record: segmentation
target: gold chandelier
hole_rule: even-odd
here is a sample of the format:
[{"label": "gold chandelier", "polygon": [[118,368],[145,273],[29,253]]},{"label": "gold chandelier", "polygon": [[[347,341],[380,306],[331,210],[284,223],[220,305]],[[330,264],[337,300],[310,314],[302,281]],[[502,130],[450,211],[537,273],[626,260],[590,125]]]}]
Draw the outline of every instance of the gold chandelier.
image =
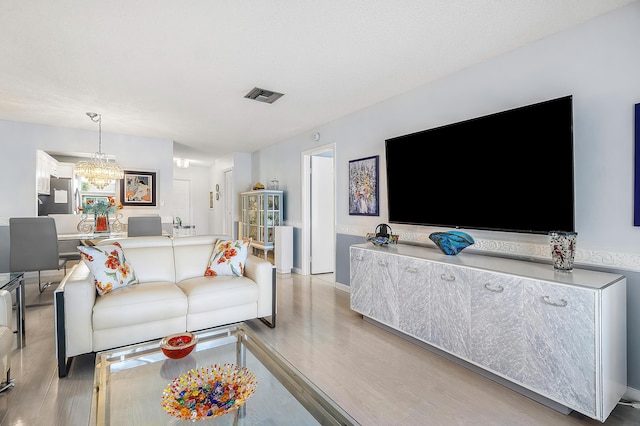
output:
[{"label": "gold chandelier", "polygon": [[101,115],[93,112],[86,112],[87,116],[94,122],[99,123],[99,149],[97,153],[92,154],[91,159],[78,162],[75,166],[74,172],[76,176],[80,176],[85,178],[97,188],[102,189],[115,180],[124,178],[124,173],[122,168],[114,162],[110,162],[105,154],[101,150],[102,141],[101,130]]}]

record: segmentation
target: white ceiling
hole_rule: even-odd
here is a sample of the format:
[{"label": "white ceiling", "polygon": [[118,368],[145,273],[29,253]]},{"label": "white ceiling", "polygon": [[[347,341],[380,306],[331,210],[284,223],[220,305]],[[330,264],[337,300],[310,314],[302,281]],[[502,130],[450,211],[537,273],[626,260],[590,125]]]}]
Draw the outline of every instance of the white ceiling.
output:
[{"label": "white ceiling", "polygon": [[[85,116],[86,110],[103,114],[103,131],[173,140],[182,151],[194,157],[198,149],[214,156],[236,151],[251,152],[306,131],[311,135],[316,127],[363,108],[554,33],[637,0],[273,0],[123,0],[101,1],[73,0],[1,0],[0,5],[0,119],[94,130],[96,125]],[[272,105],[243,98],[254,86],[286,94]],[[89,140],[87,152],[96,150]]]}]

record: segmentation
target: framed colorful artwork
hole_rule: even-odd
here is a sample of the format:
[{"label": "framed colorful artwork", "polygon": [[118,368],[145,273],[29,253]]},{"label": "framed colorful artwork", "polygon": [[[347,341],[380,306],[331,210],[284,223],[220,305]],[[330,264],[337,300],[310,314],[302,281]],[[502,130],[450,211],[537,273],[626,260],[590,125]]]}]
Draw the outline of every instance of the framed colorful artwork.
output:
[{"label": "framed colorful artwork", "polygon": [[349,215],[379,216],[379,155],[370,157],[349,161]]},{"label": "framed colorful artwork", "polygon": [[121,181],[120,190],[122,206],[145,206],[156,207],[156,195],[157,187],[156,172],[130,171],[124,170],[124,177]]}]

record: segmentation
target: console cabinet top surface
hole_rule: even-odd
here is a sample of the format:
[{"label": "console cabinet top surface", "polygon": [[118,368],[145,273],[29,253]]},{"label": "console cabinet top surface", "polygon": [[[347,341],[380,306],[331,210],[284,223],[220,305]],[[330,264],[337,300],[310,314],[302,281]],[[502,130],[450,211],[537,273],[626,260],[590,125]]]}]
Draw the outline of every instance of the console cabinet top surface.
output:
[{"label": "console cabinet top surface", "polygon": [[555,271],[551,262],[547,263],[476,254],[466,251],[454,256],[444,254],[435,247],[428,247],[399,244],[379,247],[369,243],[352,245],[351,247],[389,255],[395,255],[427,260],[433,262],[477,269],[547,281],[555,283],[594,289],[602,289],[624,278],[624,275],[575,268],[570,272],[561,272]]}]

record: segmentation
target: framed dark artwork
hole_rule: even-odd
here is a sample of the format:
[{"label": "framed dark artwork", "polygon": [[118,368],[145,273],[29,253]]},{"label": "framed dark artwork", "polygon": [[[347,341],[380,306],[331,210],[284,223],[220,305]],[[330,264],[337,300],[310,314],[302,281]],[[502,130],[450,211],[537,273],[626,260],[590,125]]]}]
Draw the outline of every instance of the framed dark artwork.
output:
[{"label": "framed dark artwork", "polygon": [[156,172],[130,171],[124,170],[124,177],[121,181],[120,187],[121,201],[124,206],[143,206],[156,207],[156,195],[157,187]]},{"label": "framed dark artwork", "polygon": [[372,156],[364,158],[349,161],[349,215],[379,216],[379,156]]},{"label": "framed dark artwork", "polygon": [[635,139],[634,150],[635,148],[634,159],[634,226],[640,226],[640,103],[635,104],[635,123],[634,127]]}]

